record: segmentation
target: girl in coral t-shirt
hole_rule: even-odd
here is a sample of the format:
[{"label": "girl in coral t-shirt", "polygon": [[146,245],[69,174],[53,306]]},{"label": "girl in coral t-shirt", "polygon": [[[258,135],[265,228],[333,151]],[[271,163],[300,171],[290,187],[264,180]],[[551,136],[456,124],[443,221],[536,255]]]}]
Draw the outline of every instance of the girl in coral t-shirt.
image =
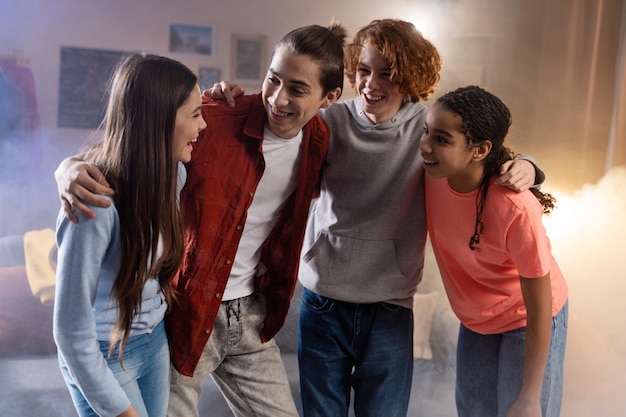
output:
[{"label": "girl in coral t-shirt", "polygon": [[458,342],[456,400],[459,416],[504,417],[554,417],[560,414],[564,354],[567,329],[567,284],[551,252],[551,246],[542,222],[542,214],[553,208],[554,199],[548,194],[535,190],[518,193],[493,183],[503,162],[514,158],[513,153],[503,143],[511,123],[511,113],[501,100],[479,87],[469,86],[448,93],[437,100],[428,113],[420,147],[426,171],[426,199],[428,227],[433,248],[451,306],[461,322]]}]

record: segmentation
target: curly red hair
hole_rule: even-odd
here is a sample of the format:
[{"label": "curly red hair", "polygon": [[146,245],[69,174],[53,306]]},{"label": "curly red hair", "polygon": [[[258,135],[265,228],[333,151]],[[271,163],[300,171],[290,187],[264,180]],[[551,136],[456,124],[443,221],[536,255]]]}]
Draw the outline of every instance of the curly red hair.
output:
[{"label": "curly red hair", "polygon": [[412,23],[396,19],[374,20],[356,33],[351,44],[347,47],[345,59],[346,75],[354,89],[356,80],[356,72],[364,44],[369,43],[375,48],[390,65],[392,82],[400,86],[400,91],[407,96],[407,100],[413,102],[428,100],[436,90],[440,80],[441,60],[439,53],[432,43],[424,38]]}]

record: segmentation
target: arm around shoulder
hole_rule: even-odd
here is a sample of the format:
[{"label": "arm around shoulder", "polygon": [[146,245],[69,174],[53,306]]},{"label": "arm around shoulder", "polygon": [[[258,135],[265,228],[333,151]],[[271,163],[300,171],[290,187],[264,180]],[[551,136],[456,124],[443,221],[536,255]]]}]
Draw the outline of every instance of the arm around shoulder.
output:
[{"label": "arm around shoulder", "polygon": [[545,174],[537,165],[532,157],[526,156],[521,156],[520,158],[507,161],[501,166],[500,172],[500,176],[496,179],[495,183],[509,188],[515,191],[519,192],[527,190],[532,187],[540,188],[545,179]]},{"label": "arm around shoulder", "polygon": [[93,164],[82,161],[75,156],[64,159],[54,173],[60,199],[66,214],[73,223],[79,220],[72,211],[73,208],[89,218],[93,218],[96,214],[85,203],[98,207],[110,207],[110,201],[97,195],[113,196],[114,192],[109,185],[101,171]]}]

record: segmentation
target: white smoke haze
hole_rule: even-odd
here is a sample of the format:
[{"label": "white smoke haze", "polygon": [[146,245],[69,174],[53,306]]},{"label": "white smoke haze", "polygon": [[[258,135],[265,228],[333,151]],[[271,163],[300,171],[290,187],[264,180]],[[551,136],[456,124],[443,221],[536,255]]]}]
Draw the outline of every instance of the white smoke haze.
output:
[{"label": "white smoke haze", "polygon": [[570,311],[565,368],[564,399],[562,417],[587,416],[616,417],[625,415],[626,401],[624,390],[626,383],[626,336],[623,305],[626,294],[626,247],[624,240],[626,233],[626,167],[614,167],[596,184],[587,184],[573,194],[560,193],[546,184],[543,189],[557,197],[557,208],[544,221],[553,246],[553,252],[568,282],[570,291]]}]

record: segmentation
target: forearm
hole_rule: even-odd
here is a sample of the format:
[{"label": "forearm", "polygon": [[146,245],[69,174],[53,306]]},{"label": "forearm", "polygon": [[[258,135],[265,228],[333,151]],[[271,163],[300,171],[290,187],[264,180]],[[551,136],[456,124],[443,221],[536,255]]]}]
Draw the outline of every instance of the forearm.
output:
[{"label": "forearm", "polygon": [[539,401],[541,393],[543,379],[549,351],[551,332],[551,316],[545,317],[529,318],[526,330],[526,340],[524,369],[522,386],[519,397],[534,401]]},{"label": "forearm", "polygon": [[545,181],[546,176],[543,170],[542,170],[534,159],[534,158],[528,155],[522,155],[518,158],[524,160],[525,160],[531,163],[533,166],[535,170],[535,178],[534,182],[533,187],[540,188]]},{"label": "forearm", "polygon": [[545,277],[530,279],[521,278],[527,313],[527,318],[524,367],[522,387],[520,393],[520,398],[533,401],[539,401],[546,364],[548,356],[551,338],[552,310],[552,302],[550,278],[548,273]]}]

